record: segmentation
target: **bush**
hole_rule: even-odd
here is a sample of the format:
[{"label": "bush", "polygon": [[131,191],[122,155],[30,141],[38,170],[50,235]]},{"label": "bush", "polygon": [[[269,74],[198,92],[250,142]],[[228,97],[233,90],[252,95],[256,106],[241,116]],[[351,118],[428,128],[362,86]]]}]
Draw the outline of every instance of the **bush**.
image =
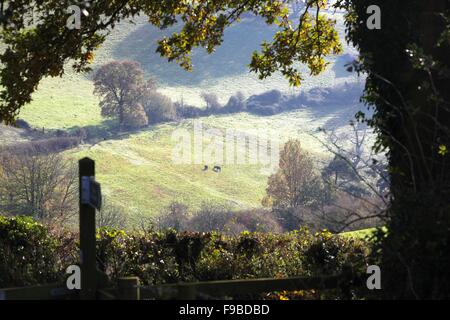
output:
[{"label": "bush", "polygon": [[248,111],[255,114],[268,116],[273,115],[282,111],[280,104],[283,98],[282,93],[278,90],[272,90],[266,92],[259,95],[254,95],[250,97],[247,101],[247,107]]},{"label": "bush", "polygon": [[96,214],[96,224],[97,228],[103,228],[105,227],[122,229],[126,227],[127,223],[127,215],[125,211],[120,207],[115,205],[111,202],[109,200],[105,195],[102,200],[102,208]]},{"label": "bush", "polygon": [[176,108],[174,104],[170,98],[164,95],[157,92],[153,92],[147,96],[144,103],[144,108],[150,123],[157,123],[171,121],[175,120],[177,116],[177,112]]},{"label": "bush", "polygon": [[178,231],[185,230],[188,222],[188,207],[181,203],[175,202],[169,205],[164,212],[159,215],[156,220],[156,226],[160,229],[173,229]]},{"label": "bush", "polygon": [[2,151],[12,154],[46,154],[55,153],[70,149],[78,146],[80,142],[79,138],[75,137],[56,137],[52,138],[32,141],[28,142],[18,143],[13,146],[9,146],[2,148]]},{"label": "bush", "polygon": [[148,125],[148,118],[143,106],[140,104],[136,104],[133,108],[129,108],[124,114],[123,125],[126,127],[133,129],[138,129],[144,127]]},{"label": "bush", "polygon": [[14,287],[50,283],[60,280],[65,269],[68,256],[59,256],[61,247],[56,238],[52,236],[44,226],[27,217],[19,217],[7,218],[0,216],[0,287]]},{"label": "bush", "polygon": [[195,213],[188,223],[187,229],[193,231],[202,232],[223,231],[227,222],[231,219],[232,213],[230,210],[225,207],[217,205],[207,203],[203,203],[199,211]]},{"label": "bush", "polygon": [[60,129],[57,129],[55,132],[55,136],[59,138],[63,137],[67,137],[68,136],[68,132]]},{"label": "bush", "polygon": [[283,96],[281,92],[278,90],[271,90],[258,95],[254,95],[249,98],[247,103],[250,110],[250,106],[255,103],[259,105],[265,106],[272,105],[276,104],[280,102]]},{"label": "bush", "polygon": [[218,96],[214,93],[202,93],[201,96],[204,101],[205,101],[206,105],[206,109],[213,113],[216,112],[218,112],[222,107],[218,100]]},{"label": "bush", "polygon": [[369,253],[369,246],[361,240],[343,238],[324,231],[312,235],[306,228],[285,234],[254,233],[246,231],[234,236],[228,236],[218,233],[177,232],[173,230],[161,232],[138,233],[128,234],[120,230],[102,229],[99,233],[97,246],[101,269],[113,277],[129,275],[138,275],[144,284],[155,284],[185,281],[201,281],[235,279],[319,275],[333,275],[341,272],[349,265],[357,272],[364,272]]},{"label": "bush", "polygon": [[160,229],[164,229],[171,228],[179,231],[200,232],[219,232],[230,235],[237,235],[244,231],[257,232],[265,232],[282,233],[283,229],[277,220],[277,217],[270,211],[262,209],[254,209],[239,211],[233,211],[226,206],[205,202],[201,206],[199,210],[191,215],[188,216],[187,207],[178,203],[174,203],[164,212],[158,218],[158,225]]},{"label": "bush", "polygon": [[276,114],[280,112],[279,107],[276,105],[262,105],[255,103],[250,103],[252,104],[248,104],[248,111],[251,113],[262,116],[271,116]]},{"label": "bush", "polygon": [[246,110],[246,106],[245,99],[244,95],[240,92],[237,92],[236,94],[230,97],[227,103],[223,108],[223,112],[226,113],[236,113],[241,112]]},{"label": "bush", "polygon": [[88,130],[87,130],[84,128],[77,128],[72,134],[73,136],[78,138],[80,142],[83,141],[88,138]]},{"label": "bush", "polygon": [[[247,210],[235,212],[232,218],[226,225],[224,231],[233,234],[237,234],[243,231],[257,232],[272,233],[282,233],[283,229],[278,220],[276,216],[270,211],[265,210],[261,209],[250,209],[252,210]],[[241,228],[239,231],[239,225]]]},{"label": "bush", "polygon": [[364,270],[368,254],[367,248],[363,246],[361,242],[354,239],[346,239],[342,237],[335,237],[329,232],[324,230],[315,234],[315,238],[305,252],[305,265],[314,275],[329,274],[335,274],[343,272],[345,267],[350,267],[356,270]]},{"label": "bush", "polygon": [[206,114],[205,110],[192,106],[180,104],[181,103],[177,103],[175,104],[176,108],[177,117],[182,119],[187,118],[197,118],[206,115]]},{"label": "bush", "polygon": [[[312,234],[305,228],[284,234],[279,234],[243,232],[235,236],[228,236],[218,233],[177,232],[171,229],[161,232],[126,232],[117,229],[101,228],[97,234],[96,240],[98,268],[107,273],[112,280],[125,276],[138,276],[144,285],[170,283],[178,282],[275,277],[307,276],[312,274],[329,275],[340,273],[347,266],[352,266],[356,272],[364,272],[370,249],[367,243],[359,240],[345,238],[325,232]],[[49,233],[46,228],[26,218],[0,218],[0,287],[50,282],[61,279],[67,266],[74,263],[74,254],[77,250],[76,243],[70,235],[64,234],[59,238]],[[341,298],[339,291],[327,293],[315,289],[314,298]],[[256,295],[246,298],[264,298],[265,296]]]},{"label": "bush", "polygon": [[31,130],[31,127],[28,122],[22,119],[17,119],[15,122],[15,126],[21,129],[30,130]]}]

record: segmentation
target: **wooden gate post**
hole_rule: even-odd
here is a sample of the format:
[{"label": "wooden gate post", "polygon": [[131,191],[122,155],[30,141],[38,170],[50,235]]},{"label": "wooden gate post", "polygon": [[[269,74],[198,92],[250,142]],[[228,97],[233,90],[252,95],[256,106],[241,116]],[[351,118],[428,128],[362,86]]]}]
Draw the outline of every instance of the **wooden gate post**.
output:
[{"label": "wooden gate post", "polygon": [[140,291],[139,284],[140,286],[140,281],[138,277],[125,277],[123,278],[119,278],[118,281],[118,298],[121,300],[140,300]]},{"label": "wooden gate post", "polygon": [[95,299],[97,287],[96,262],[96,229],[95,214],[96,209],[89,204],[83,203],[82,199],[83,189],[82,191],[83,182],[82,184],[83,177],[95,177],[95,162],[89,158],[84,158],[79,161],[79,196],[80,200],[79,204],[80,208],[79,224],[80,232],[80,249],[81,271],[81,299]]}]

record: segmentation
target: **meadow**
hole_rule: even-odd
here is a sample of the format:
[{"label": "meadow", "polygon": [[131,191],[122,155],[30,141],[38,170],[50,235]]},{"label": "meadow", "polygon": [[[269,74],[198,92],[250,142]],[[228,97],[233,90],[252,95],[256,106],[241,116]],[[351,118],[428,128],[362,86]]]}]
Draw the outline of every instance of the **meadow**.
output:
[{"label": "meadow", "polygon": [[[98,180],[102,183],[105,195],[131,215],[136,214],[155,215],[173,201],[183,202],[195,209],[203,202],[212,201],[239,209],[258,207],[265,192],[268,175],[274,171],[261,165],[225,165],[221,173],[202,172],[203,164],[176,165],[170,160],[175,143],[171,137],[175,129],[192,127],[192,120],[184,120],[178,123],[163,124],[149,127],[141,131],[111,135],[94,145],[86,144],[65,153],[75,160],[87,155],[97,161]],[[239,90],[247,97],[274,89],[279,90],[285,94],[296,94],[314,87],[329,86],[360,81],[353,75],[345,72],[343,57],[331,57],[328,70],[316,78],[306,77],[301,89],[290,88],[286,80],[277,74],[265,81],[248,72],[247,66],[252,51],[257,50],[260,42],[272,36],[272,30],[251,19],[243,21],[226,32],[224,44],[211,57],[199,48],[193,52],[194,72],[188,73],[175,64],[170,64],[155,53],[155,40],[173,29],[162,32],[148,26],[144,18],[138,18],[133,23],[123,22],[112,32],[104,46],[97,52],[92,66],[93,70],[105,63],[114,60],[134,60],[141,63],[148,76],[157,79],[160,92],[166,94],[174,101],[180,101],[202,107],[204,102],[200,98],[201,92],[212,92],[218,95],[220,102],[225,103],[229,97]],[[67,74],[60,78],[44,79],[33,97],[33,101],[21,111],[20,118],[26,120],[33,128],[49,130],[73,130],[84,127],[94,131],[111,131],[112,121],[101,117],[98,98],[93,93],[92,74],[75,74],[68,68]],[[342,130],[357,110],[358,106],[325,106],[318,108],[303,107],[297,110],[268,117],[261,117],[244,113],[222,116],[209,116],[201,119],[204,126],[221,130],[236,129],[245,134],[252,134],[257,130],[271,131],[283,141],[291,138],[300,138],[305,149],[322,162],[330,157],[317,138],[324,138],[316,130],[322,126],[331,125]],[[342,15],[337,14],[339,30],[343,35]],[[355,50],[344,44],[345,55],[354,54]]]}]

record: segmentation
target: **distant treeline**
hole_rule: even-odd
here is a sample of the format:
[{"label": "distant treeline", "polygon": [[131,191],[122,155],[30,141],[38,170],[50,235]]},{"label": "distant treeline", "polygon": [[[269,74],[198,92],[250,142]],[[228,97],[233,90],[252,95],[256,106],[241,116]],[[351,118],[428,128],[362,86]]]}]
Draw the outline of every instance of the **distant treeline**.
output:
[{"label": "distant treeline", "polygon": [[196,118],[205,116],[246,112],[257,115],[264,116],[268,116],[298,109],[306,106],[313,107],[327,105],[338,106],[355,104],[359,102],[359,99],[363,90],[363,84],[359,83],[346,83],[337,86],[325,88],[313,88],[307,92],[303,92],[298,95],[287,95],[282,93],[278,90],[271,90],[258,95],[253,95],[246,99],[244,98],[242,93],[239,92],[231,97],[224,106],[219,103],[216,95],[211,93],[206,94],[202,94],[202,98],[206,101],[207,108],[202,108],[178,102],[175,103],[178,118]]},{"label": "distant treeline", "polygon": [[[122,129],[138,129],[149,125],[186,119],[205,117],[213,115],[224,115],[245,112],[260,116],[268,116],[299,109],[304,107],[339,106],[354,105],[358,103],[363,89],[363,83],[346,83],[332,87],[322,88],[318,87],[296,95],[287,95],[278,90],[272,90],[256,95],[252,95],[246,99],[242,93],[238,92],[230,97],[226,104],[219,103],[217,95],[213,93],[202,93],[202,97],[206,104],[205,108],[186,104],[182,101],[173,102],[169,97],[153,90],[142,103],[142,112],[134,112],[130,115],[126,114]],[[97,137],[86,128],[79,128],[70,132],[59,130],[50,133],[55,139],[46,142],[37,148],[44,148],[46,152],[53,152],[68,149],[84,141]],[[15,123],[18,127],[28,130],[33,128],[25,121],[20,119]],[[41,144],[39,141],[31,144]]]},{"label": "distant treeline", "polygon": [[16,144],[4,146],[1,147],[0,150],[3,153],[16,154],[16,155],[23,154],[47,154],[60,152],[71,149],[77,146],[81,143],[81,139],[75,135],[73,136],[57,137],[53,137],[30,141],[28,142],[21,142]]}]

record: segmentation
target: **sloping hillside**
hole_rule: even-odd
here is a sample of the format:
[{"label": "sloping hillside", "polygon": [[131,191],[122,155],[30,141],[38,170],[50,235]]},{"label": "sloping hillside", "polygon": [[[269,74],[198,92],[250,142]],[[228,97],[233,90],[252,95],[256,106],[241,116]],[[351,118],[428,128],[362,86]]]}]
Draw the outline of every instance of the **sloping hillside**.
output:
[{"label": "sloping hillside", "polygon": [[[75,159],[87,155],[97,160],[99,177],[105,191],[115,203],[122,206],[131,213],[155,214],[169,203],[176,200],[197,206],[203,201],[212,200],[240,208],[259,206],[264,193],[270,168],[263,168],[259,165],[237,165],[225,166],[220,174],[202,171],[202,165],[176,165],[170,160],[174,145],[171,135],[177,128],[193,126],[191,122],[187,120],[179,124],[170,124],[151,127],[143,131],[100,142],[95,145],[85,145],[65,153]],[[239,89],[247,96],[277,89],[286,94],[294,94],[316,87],[330,87],[344,83],[352,83],[360,80],[345,71],[344,65],[355,53],[354,49],[345,46],[345,56],[329,58],[331,66],[320,76],[311,78],[305,73],[306,78],[301,89],[290,89],[286,80],[278,74],[262,82],[247,70],[251,52],[258,49],[261,41],[272,36],[273,31],[255,19],[247,19],[229,29],[226,33],[223,45],[212,55],[208,55],[200,48],[193,53],[194,71],[188,74],[178,66],[167,62],[154,52],[156,47],[155,40],[172,30],[159,31],[149,25],[143,16],[132,23],[123,23],[114,30],[103,47],[97,52],[93,69],[111,60],[136,60],[142,64],[148,75],[158,79],[160,90],[175,101],[179,100],[199,106],[203,104],[200,98],[201,92],[212,92],[217,94],[222,103]],[[33,102],[24,108],[20,116],[34,127],[50,129],[74,129],[80,127],[88,127],[99,130],[109,126],[112,122],[101,117],[97,98],[93,94],[93,84],[89,74],[77,75],[69,70],[64,77],[44,80],[33,97]],[[268,117],[240,114],[202,118],[205,127],[223,130],[232,128],[251,134],[255,129],[272,130],[283,141],[290,137],[300,138],[305,148],[312,152],[320,159],[327,156],[323,148],[311,134],[317,134],[317,127],[331,123],[338,128],[346,124],[359,107],[352,105],[337,108],[333,105],[324,105],[317,109],[306,106],[299,110]],[[336,15],[341,35],[343,35],[342,15]]]}]

